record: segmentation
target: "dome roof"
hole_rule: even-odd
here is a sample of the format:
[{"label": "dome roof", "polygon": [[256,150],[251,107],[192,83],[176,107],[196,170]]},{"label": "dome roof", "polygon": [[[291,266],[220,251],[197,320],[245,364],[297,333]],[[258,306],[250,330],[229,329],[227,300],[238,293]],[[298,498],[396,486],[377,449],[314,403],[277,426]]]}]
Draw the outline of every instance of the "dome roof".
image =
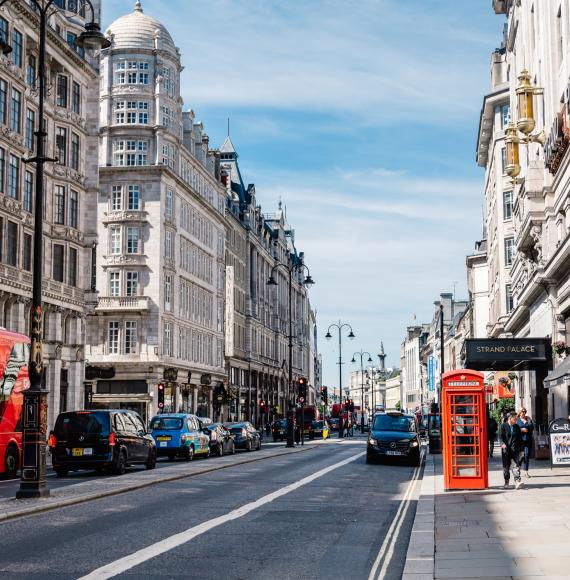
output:
[{"label": "dome roof", "polygon": [[162,25],[159,21],[143,12],[140,0],[137,0],[133,12],[118,18],[109,26],[107,33],[113,36],[113,42],[112,49],[154,49],[156,48],[167,51],[178,57],[178,51],[170,34],[164,25]]}]

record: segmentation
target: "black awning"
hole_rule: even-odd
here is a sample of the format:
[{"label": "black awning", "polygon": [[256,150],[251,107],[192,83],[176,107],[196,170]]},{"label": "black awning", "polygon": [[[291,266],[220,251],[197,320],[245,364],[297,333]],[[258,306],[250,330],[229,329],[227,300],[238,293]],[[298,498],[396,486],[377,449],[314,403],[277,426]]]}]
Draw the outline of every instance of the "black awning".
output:
[{"label": "black awning", "polygon": [[553,387],[562,384],[564,381],[565,377],[570,376],[570,356],[567,356],[560,364],[545,377],[544,382],[544,386],[547,388]]},{"label": "black awning", "polygon": [[552,368],[552,347],[548,338],[526,338],[522,339],[512,338],[504,338],[500,339],[467,339],[464,344],[463,358],[465,368],[482,371],[489,370],[515,370],[519,371]]}]

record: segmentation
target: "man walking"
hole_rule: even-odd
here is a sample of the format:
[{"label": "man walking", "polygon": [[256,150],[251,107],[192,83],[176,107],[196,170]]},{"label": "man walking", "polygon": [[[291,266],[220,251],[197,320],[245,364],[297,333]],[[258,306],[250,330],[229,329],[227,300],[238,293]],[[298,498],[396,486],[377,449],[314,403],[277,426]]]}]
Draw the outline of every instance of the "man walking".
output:
[{"label": "man walking", "polygon": [[502,423],[500,427],[499,440],[501,445],[502,455],[503,472],[505,484],[504,489],[509,489],[510,471],[512,470],[515,482],[515,488],[519,489],[522,485],[520,468],[521,460],[522,435],[519,427],[517,423],[517,414],[514,412],[509,412],[506,422]]}]

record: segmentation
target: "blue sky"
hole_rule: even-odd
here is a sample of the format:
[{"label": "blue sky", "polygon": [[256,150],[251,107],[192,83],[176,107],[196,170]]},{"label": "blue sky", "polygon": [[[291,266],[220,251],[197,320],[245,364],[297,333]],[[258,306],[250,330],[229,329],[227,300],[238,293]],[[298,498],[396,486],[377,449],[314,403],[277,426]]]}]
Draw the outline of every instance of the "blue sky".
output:
[{"label": "blue sky", "polygon": [[[220,146],[227,132],[227,118],[231,118],[231,136],[240,156],[240,166],[246,182],[255,183],[259,202],[267,213],[274,211],[281,196],[296,237],[297,248],[304,253],[316,283],[310,294],[317,310],[324,366],[324,384],[338,386],[336,341],[326,342],[323,338],[329,324],[340,319],[351,324],[358,338],[343,343],[346,363],[360,347],[375,354],[383,340],[389,366],[399,366],[399,349],[407,324],[432,320],[433,301],[456,285],[458,299],[466,296],[465,258],[481,235],[483,171],[475,165],[475,148],[482,97],[488,91],[490,53],[499,45],[503,19],[493,13],[489,0],[198,0],[143,0],[143,9],[166,25],[181,50],[183,65],[182,92],[185,103],[203,121],[212,147]],[[103,0],[103,26],[132,9],[135,0]]]}]

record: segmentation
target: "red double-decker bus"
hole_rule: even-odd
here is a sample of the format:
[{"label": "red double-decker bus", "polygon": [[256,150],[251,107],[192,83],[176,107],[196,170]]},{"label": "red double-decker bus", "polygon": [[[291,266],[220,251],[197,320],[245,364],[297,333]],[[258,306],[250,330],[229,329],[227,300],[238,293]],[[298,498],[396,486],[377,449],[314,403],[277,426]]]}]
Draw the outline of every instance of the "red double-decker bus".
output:
[{"label": "red double-decker bus", "polygon": [[28,361],[29,357],[30,339],[24,335],[0,329],[0,474],[9,477],[15,477],[19,468],[21,455],[22,439],[23,392],[29,388]]}]

